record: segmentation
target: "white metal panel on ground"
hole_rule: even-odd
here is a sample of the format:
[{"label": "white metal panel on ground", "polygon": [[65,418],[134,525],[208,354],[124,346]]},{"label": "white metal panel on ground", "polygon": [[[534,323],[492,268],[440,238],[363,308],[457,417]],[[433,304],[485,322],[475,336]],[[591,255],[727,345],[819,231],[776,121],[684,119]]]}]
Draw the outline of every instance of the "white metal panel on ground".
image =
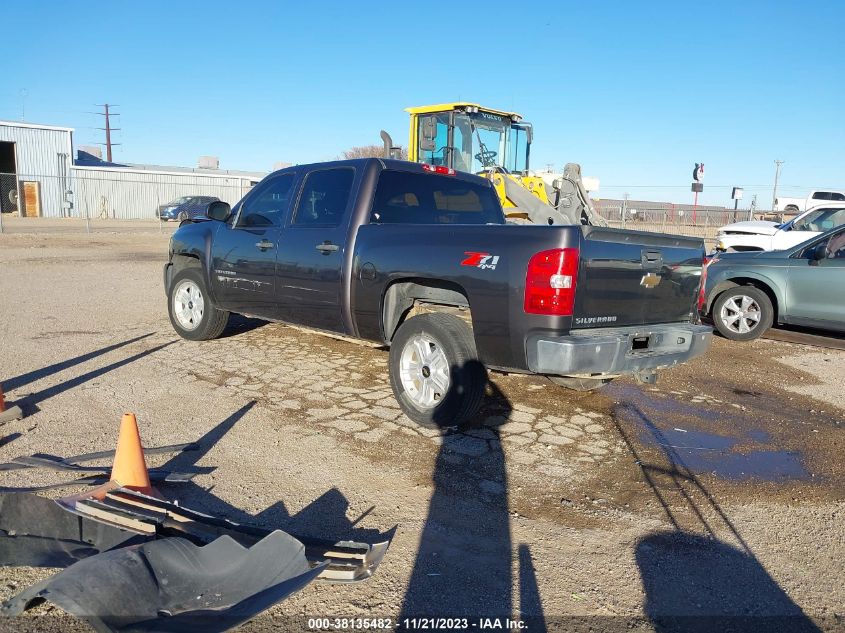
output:
[{"label": "white metal panel on ground", "polygon": [[13,142],[15,146],[16,173],[18,181],[33,181],[40,182],[41,210],[43,217],[59,217],[63,216],[64,193],[68,187],[69,170],[72,157],[72,129],[4,121],[0,121],[0,141]]},{"label": "white metal panel on ground", "polygon": [[72,168],[71,187],[74,193],[74,215],[79,217],[129,219],[155,218],[158,207],[183,196],[214,196],[232,205],[240,199],[262,175],[255,174],[251,177],[228,174],[204,174],[195,172],[155,171],[148,169],[125,167],[120,168],[76,166]]}]

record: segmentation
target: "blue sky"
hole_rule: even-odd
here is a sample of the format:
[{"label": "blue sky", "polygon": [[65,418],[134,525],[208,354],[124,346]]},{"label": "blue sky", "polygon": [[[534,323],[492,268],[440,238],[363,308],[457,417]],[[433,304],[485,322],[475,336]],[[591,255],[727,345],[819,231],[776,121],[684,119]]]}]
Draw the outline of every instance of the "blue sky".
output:
[{"label": "blue sky", "polygon": [[745,186],[746,198],[757,192],[760,207],[770,204],[775,158],[784,160],[779,193],[798,197],[814,187],[845,187],[845,38],[836,32],[845,21],[845,2],[537,2],[533,3],[367,2],[42,2],[34,0],[4,7],[4,43],[4,77],[0,90],[0,118],[27,121],[75,127],[76,145],[102,141],[95,104],[119,103],[116,160],[194,166],[199,155],[219,155],[222,168],[268,171],[276,161],[303,162],[332,159],[351,146],[378,143],[382,127],[404,142],[407,134],[407,106],[462,99],[520,112],[535,125],[534,167],[580,161],[585,174],[602,179],[599,196],[691,202],[690,177],[694,162],[706,164],[705,190],[699,203],[730,204],[730,186]]}]

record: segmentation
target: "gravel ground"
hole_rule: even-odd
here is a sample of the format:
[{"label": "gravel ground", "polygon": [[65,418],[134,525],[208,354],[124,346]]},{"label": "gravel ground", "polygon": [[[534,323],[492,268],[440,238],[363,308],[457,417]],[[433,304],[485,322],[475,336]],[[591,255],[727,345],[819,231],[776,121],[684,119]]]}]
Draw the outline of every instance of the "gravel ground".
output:
[{"label": "gravel ground", "polygon": [[[706,357],[664,373],[656,387],[619,380],[597,394],[570,393],[538,377],[493,374],[489,396],[473,429],[443,434],[414,426],[397,408],[386,380],[386,351],[285,326],[238,319],[221,340],[198,343],[179,340],[169,326],[160,278],[168,238],[154,225],[140,225],[128,233],[101,228],[91,237],[60,230],[0,235],[1,378],[10,401],[29,396],[38,412],[0,427],[0,461],[38,452],[69,455],[113,448],[122,411],[136,412],[146,446],[203,439],[207,449],[181,457],[180,466],[205,468],[191,484],[162,486],[164,495],[196,509],[313,536],[371,541],[394,537],[387,555],[373,579],[350,587],[314,583],[245,628],[307,625],[302,616],[400,617],[434,615],[546,617],[553,627],[592,626],[595,630],[668,628],[661,616],[784,616],[791,630],[838,629],[843,613],[842,561],[845,557],[843,443],[845,352],[813,350],[768,339],[740,345],[719,339]],[[51,570],[1,568],[0,600],[49,575]],[[2,473],[1,486],[22,486],[59,481],[57,473],[30,470]],[[57,617],[0,621],[0,628],[69,628],[69,620]],[[770,629],[773,620],[742,620]]]}]

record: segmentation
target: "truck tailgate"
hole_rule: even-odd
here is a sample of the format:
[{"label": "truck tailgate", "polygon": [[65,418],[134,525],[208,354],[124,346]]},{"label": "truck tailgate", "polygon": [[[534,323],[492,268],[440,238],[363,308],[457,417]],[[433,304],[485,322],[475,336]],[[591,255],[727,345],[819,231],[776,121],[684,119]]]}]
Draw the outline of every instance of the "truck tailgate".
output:
[{"label": "truck tailgate", "polygon": [[598,328],[612,326],[631,326],[689,321],[695,309],[705,252],[703,239],[600,227],[583,227],[583,237],[581,243],[581,258],[574,304],[573,329]]}]

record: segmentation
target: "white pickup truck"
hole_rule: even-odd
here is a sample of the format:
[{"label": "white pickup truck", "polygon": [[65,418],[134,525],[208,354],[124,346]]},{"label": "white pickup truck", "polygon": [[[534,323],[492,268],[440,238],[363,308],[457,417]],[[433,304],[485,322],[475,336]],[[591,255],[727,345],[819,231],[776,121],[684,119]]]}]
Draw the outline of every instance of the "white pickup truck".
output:
[{"label": "white pickup truck", "polygon": [[766,251],[787,249],[831,229],[845,225],[845,201],[838,204],[817,206],[782,224],[766,221],[749,221],[733,223],[720,228],[716,237],[716,252],[733,251]]},{"label": "white pickup truck", "polygon": [[845,202],[845,192],[841,191],[821,190],[814,190],[805,198],[779,197],[775,199],[775,210],[782,213],[799,213],[807,210],[813,207],[830,202]]}]

